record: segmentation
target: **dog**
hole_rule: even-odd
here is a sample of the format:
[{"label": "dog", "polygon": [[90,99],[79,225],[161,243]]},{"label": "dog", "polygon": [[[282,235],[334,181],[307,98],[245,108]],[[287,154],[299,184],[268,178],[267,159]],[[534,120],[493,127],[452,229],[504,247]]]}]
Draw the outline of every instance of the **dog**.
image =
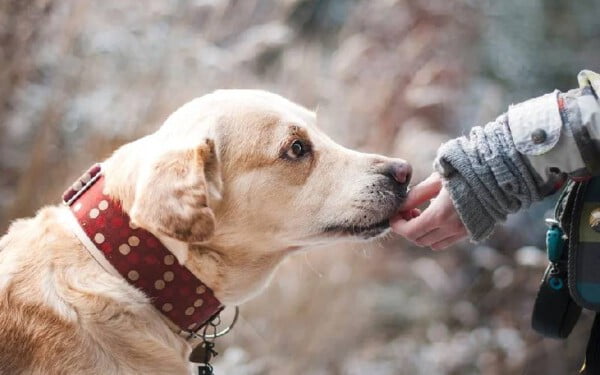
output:
[{"label": "dog", "polygon": [[[412,168],[405,161],[343,148],[317,128],[316,113],[275,94],[254,90],[220,90],[193,100],[175,111],[156,132],[121,147],[101,164],[102,200],[92,209],[71,203],[41,208],[33,218],[15,220],[0,241],[0,374],[190,374],[190,344],[163,310],[132,281],[140,275],[116,273],[97,250],[110,241],[111,233],[93,235],[82,230],[110,205],[121,211],[131,229],[157,239],[167,252],[164,262],[180,271],[156,277],[155,290],[178,276],[177,272],[190,273],[197,291],[211,293],[208,300],[217,302],[211,313],[225,306],[236,306],[254,297],[266,286],[280,262],[292,253],[319,245],[342,241],[364,241],[383,236],[389,229],[389,219],[397,213],[406,196]],[[139,238],[132,236],[113,253],[133,254],[133,249],[144,255]],[[89,173],[74,190],[87,194],[82,184],[91,182]],[[76,209],[84,213],[78,220]],[[196,299],[194,307],[204,302]]]}]

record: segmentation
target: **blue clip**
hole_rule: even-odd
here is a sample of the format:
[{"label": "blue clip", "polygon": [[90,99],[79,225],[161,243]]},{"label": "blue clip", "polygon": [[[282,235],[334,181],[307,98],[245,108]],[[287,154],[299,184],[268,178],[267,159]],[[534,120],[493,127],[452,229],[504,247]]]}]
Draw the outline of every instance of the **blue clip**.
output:
[{"label": "blue clip", "polygon": [[554,263],[558,262],[562,258],[565,242],[563,236],[564,234],[556,222],[550,223],[547,219],[547,221],[550,226],[547,231],[546,236],[546,242],[547,254],[550,261]]}]

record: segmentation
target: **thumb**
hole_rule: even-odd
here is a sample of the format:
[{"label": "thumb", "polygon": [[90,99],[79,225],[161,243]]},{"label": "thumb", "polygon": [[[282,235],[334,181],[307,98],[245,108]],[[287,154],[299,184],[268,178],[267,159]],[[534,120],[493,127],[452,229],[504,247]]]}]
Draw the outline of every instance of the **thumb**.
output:
[{"label": "thumb", "polygon": [[412,188],[409,192],[406,201],[402,204],[401,211],[407,211],[417,207],[437,196],[442,187],[442,179],[438,173],[434,172],[426,179]]}]

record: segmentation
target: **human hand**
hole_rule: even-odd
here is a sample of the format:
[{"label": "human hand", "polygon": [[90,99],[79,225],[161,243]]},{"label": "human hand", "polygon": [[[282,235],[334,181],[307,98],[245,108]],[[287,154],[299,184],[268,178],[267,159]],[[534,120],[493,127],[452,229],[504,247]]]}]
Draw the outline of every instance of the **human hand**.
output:
[{"label": "human hand", "polygon": [[[457,212],[453,205],[449,192],[443,187],[440,175],[434,171],[428,178],[411,189],[401,211],[391,221],[391,227],[394,232],[405,237],[416,245],[430,247],[435,250],[441,250],[467,237],[468,233]],[[431,200],[430,204],[422,213],[417,207],[429,200]]]}]

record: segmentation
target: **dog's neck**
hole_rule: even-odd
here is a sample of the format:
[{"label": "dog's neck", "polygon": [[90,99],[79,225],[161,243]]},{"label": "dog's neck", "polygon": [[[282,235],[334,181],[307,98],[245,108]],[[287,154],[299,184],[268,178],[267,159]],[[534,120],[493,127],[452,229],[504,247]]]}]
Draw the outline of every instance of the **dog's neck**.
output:
[{"label": "dog's neck", "polygon": [[[278,265],[289,252],[282,250],[268,248],[259,242],[233,243],[217,228],[214,237],[205,243],[199,244],[190,244],[172,239],[161,234],[152,232],[173,254],[181,264],[188,268],[195,276],[212,289],[216,297],[225,305],[238,305],[250,299],[262,291],[267,284]],[[105,187],[110,197],[121,203],[124,212],[129,213],[135,198],[136,183],[142,166],[140,159],[126,157],[125,147],[132,147],[139,148],[138,153],[144,146],[144,142],[151,140],[143,138],[135,142],[124,146],[103,163],[103,169],[105,177]],[[124,184],[123,180],[131,183]]]},{"label": "dog's neck", "polygon": [[158,238],[148,231],[135,225],[123,210],[119,201],[110,196],[105,188],[105,180],[101,165],[96,164],[80,177],[63,195],[63,201],[71,210],[76,220],[69,227],[96,261],[109,273],[120,276],[130,284],[144,293],[155,308],[173,323],[183,335],[199,329],[214,318],[222,309],[223,305],[214,295],[213,291],[186,267],[178,263],[172,253]]},{"label": "dog's neck", "polygon": [[238,305],[252,298],[261,292],[268,283],[275,270],[286,254],[282,252],[266,252],[245,247],[221,249],[204,245],[192,245],[190,249],[189,258],[186,265],[193,273],[203,278],[211,287],[215,291],[215,295],[225,304],[232,305]]}]

